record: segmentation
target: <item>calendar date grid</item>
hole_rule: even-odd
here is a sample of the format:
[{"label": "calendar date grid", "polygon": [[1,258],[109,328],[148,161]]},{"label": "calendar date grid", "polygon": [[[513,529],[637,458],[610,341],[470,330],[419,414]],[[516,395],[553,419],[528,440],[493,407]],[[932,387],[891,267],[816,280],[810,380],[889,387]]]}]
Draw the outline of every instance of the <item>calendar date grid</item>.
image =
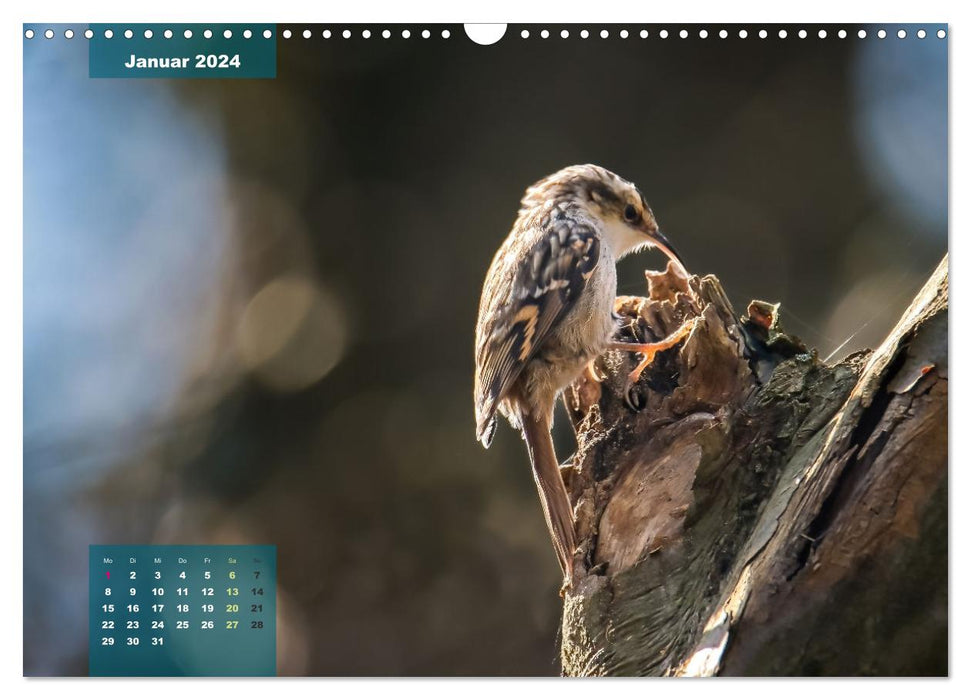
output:
[{"label": "calendar date grid", "polygon": [[[208,556],[198,565],[202,578],[194,582],[191,573],[192,564],[186,559],[179,557],[179,570],[174,581],[167,581],[160,567],[146,571],[140,562],[127,561],[127,576],[112,588],[110,573],[116,562],[105,562],[106,585],[103,594],[106,601],[101,607],[104,614],[101,626],[106,635],[102,640],[102,646],[115,644],[114,633],[123,628],[126,645],[134,646],[141,643],[141,603],[113,601],[144,600],[146,596],[138,596],[139,587],[146,586],[152,596],[145,612],[152,613],[150,644],[164,645],[166,631],[196,628],[203,630],[215,629],[216,622],[223,622],[226,630],[239,630],[240,617],[253,629],[263,629],[263,602],[246,602],[251,599],[262,601],[265,595],[258,562],[251,564],[248,578],[240,575],[240,562],[232,556],[221,567]],[[124,619],[124,626],[117,625],[119,612]],[[167,586],[175,596],[166,595]],[[193,591],[192,587],[199,582],[203,583]]]},{"label": "calendar date grid", "polygon": [[[160,675],[183,673],[231,672],[233,668],[242,673],[240,652],[252,652],[254,648],[273,649],[275,663],[275,550],[272,557],[261,551],[245,551],[228,546],[208,547],[198,546],[166,546],[162,552],[158,547],[92,552],[90,602],[92,637],[89,657],[92,674],[106,666],[120,672],[151,669],[153,659],[157,661]],[[203,663],[210,656],[213,663]]]}]

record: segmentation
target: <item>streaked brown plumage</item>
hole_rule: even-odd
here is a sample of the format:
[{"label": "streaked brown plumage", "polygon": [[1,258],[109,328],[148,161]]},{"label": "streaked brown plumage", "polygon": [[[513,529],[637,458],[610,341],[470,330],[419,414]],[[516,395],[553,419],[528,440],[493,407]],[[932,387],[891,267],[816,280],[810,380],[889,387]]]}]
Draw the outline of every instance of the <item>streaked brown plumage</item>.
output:
[{"label": "streaked brown plumage", "polygon": [[[610,347],[615,330],[613,305],[616,294],[616,261],[637,249],[656,246],[680,264],[678,256],[659,230],[651,210],[635,186],[606,169],[593,165],[570,166],[532,185],[524,195],[516,222],[492,261],[484,283],[476,332],[476,369],[474,394],[478,439],[488,448],[495,430],[497,412],[505,416],[514,428],[521,430],[528,449],[543,510],[568,585],[572,578],[575,541],[572,508],[560,474],[550,434],[555,399],[592,361]],[[617,346],[652,356],[663,344]],[[669,348],[688,332],[662,342]]]}]

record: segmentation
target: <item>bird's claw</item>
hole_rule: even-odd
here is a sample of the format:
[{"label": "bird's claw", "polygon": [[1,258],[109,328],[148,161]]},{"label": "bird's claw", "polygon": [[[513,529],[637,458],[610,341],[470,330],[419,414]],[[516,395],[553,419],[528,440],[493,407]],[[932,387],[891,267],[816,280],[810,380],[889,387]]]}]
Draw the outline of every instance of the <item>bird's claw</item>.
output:
[{"label": "bird's claw", "polygon": [[633,371],[627,378],[623,394],[624,401],[628,408],[634,412],[639,412],[645,407],[646,403],[645,397],[640,390],[637,383],[639,377],[634,376]]},{"label": "bird's claw", "polygon": [[606,379],[606,377],[598,372],[596,365],[596,357],[586,365],[584,373],[587,379],[594,383],[599,384],[603,383]]}]

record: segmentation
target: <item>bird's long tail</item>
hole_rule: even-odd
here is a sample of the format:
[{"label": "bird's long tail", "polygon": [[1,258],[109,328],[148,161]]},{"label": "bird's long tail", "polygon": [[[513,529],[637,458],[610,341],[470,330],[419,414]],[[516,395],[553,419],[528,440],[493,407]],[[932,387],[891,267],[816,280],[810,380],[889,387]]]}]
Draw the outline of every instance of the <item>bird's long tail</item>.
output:
[{"label": "bird's long tail", "polygon": [[549,419],[537,419],[530,415],[524,415],[521,419],[524,438],[528,449],[534,476],[543,510],[561,568],[568,580],[572,579],[573,567],[573,555],[575,548],[575,535],[572,509],[567,492],[560,473],[550,432]]}]

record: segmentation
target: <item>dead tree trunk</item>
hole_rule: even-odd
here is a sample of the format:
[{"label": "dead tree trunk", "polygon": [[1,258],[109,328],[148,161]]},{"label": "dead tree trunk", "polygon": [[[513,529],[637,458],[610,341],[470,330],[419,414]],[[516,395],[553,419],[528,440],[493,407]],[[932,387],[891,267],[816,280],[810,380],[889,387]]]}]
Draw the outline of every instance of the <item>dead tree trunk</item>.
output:
[{"label": "dead tree trunk", "polygon": [[617,300],[629,340],[661,338],[693,315],[701,319],[684,345],[660,355],[642,377],[631,409],[621,394],[635,357],[611,352],[602,361],[603,383],[582,378],[564,397],[578,436],[578,451],[563,473],[576,508],[579,546],[577,583],[565,597],[561,657],[567,675],[943,675],[947,673],[947,348],[948,273],[946,257],[882,345],[829,366],[778,327],[777,307],[755,301],[739,321],[715,277],[681,279],[672,271],[648,274],[650,298],[623,297]]}]

